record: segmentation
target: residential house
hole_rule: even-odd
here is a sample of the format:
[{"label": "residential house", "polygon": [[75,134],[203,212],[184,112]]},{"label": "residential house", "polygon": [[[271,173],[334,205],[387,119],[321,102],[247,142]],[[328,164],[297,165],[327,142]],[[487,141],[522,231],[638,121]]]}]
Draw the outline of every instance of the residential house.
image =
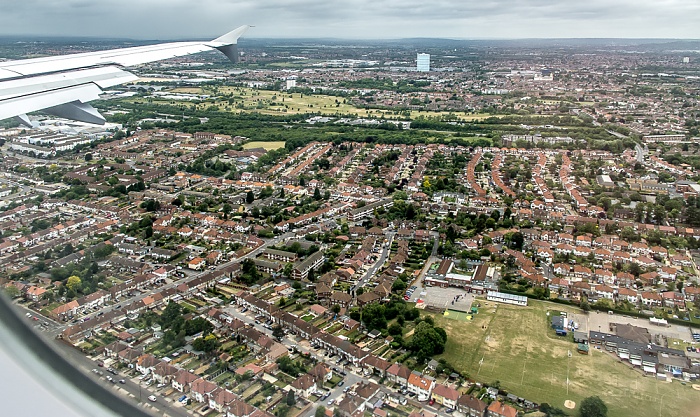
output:
[{"label": "residential house", "polygon": [[236,395],[232,392],[226,389],[221,388],[217,388],[212,392],[208,396],[208,404],[210,408],[221,413],[225,411],[223,410],[233,402],[238,399]]},{"label": "residential house", "polygon": [[432,391],[435,385],[435,380],[431,377],[418,373],[414,371],[409,375],[407,385],[408,391],[416,394],[418,401],[427,401],[430,397]]},{"label": "residential house", "polygon": [[502,403],[499,401],[493,401],[486,410],[488,410],[487,417],[517,417],[518,413],[517,409],[509,405]]},{"label": "residential house", "polygon": [[307,399],[316,391],[316,379],[312,374],[307,373],[297,378],[290,384],[291,388],[297,396]]},{"label": "residential house", "polygon": [[199,376],[186,369],[179,369],[175,375],[171,380],[171,386],[177,391],[182,393],[189,392],[192,383],[199,378]]},{"label": "residential house", "polygon": [[136,370],[143,375],[147,375],[152,372],[160,361],[154,356],[150,354],[144,354],[137,359],[136,366]]},{"label": "residential house", "polygon": [[214,392],[218,387],[216,384],[205,379],[200,377],[191,383],[190,391],[194,400],[200,403],[208,402],[210,394]]},{"label": "residential house", "polygon": [[435,402],[453,410],[457,409],[457,402],[460,396],[459,392],[455,389],[446,385],[442,384],[436,384],[432,392],[431,397]]},{"label": "residential house", "polygon": [[461,413],[466,417],[485,417],[486,412],[488,405],[483,401],[471,395],[464,394],[458,399],[457,406],[457,410]]}]

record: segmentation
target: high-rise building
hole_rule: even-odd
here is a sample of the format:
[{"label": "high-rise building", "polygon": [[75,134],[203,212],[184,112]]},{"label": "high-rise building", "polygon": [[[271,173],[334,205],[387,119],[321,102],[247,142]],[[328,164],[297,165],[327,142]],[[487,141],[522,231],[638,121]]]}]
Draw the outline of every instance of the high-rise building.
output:
[{"label": "high-rise building", "polygon": [[683,57],[683,63],[689,63],[690,61],[690,57]]},{"label": "high-rise building", "polygon": [[424,72],[429,72],[430,70],[430,54],[421,53],[417,53],[417,71]]}]

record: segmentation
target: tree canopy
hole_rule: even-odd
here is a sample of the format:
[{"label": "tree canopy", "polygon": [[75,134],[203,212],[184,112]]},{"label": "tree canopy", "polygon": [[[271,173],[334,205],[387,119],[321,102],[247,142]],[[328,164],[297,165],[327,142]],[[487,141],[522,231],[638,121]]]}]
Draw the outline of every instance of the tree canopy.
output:
[{"label": "tree canopy", "polygon": [[593,396],[585,398],[581,403],[580,414],[581,417],[607,417],[607,407],[601,399],[597,396]]}]

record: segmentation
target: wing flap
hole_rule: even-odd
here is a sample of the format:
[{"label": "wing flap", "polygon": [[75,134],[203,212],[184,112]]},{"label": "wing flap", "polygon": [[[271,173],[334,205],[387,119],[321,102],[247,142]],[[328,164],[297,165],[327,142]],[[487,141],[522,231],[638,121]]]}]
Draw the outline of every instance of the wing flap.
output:
[{"label": "wing flap", "polygon": [[11,98],[6,100],[0,101],[0,119],[8,118],[20,114],[25,114],[30,112],[37,111],[75,101],[85,102],[97,99],[102,90],[95,84],[89,83],[87,84],[72,86],[50,91],[39,92],[31,95]]},{"label": "wing flap", "polygon": [[101,67],[39,76],[27,78],[0,81],[0,103],[6,100],[18,97],[27,96],[41,92],[47,92],[73,86],[89,83],[93,83],[103,89],[128,82],[134,81],[139,78],[135,75],[116,67]]}]

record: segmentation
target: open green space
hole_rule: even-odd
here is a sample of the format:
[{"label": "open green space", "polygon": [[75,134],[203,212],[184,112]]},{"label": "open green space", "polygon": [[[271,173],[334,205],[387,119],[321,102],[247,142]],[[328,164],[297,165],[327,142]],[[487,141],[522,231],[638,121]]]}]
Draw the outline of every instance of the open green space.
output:
[{"label": "open green space", "polygon": [[[502,389],[519,396],[541,403],[546,402],[563,409],[565,400],[571,400],[579,404],[586,396],[599,395],[608,406],[610,416],[622,417],[693,416],[692,406],[697,409],[700,392],[694,390],[688,385],[682,385],[677,381],[663,382],[647,377],[623,363],[613,356],[592,348],[589,356],[576,353],[576,345],[568,338],[557,337],[549,326],[546,311],[553,305],[530,300],[530,305],[526,307],[482,303],[482,307],[472,321],[453,320],[440,314],[433,314],[436,325],[446,328],[448,339],[443,357],[457,369],[466,373],[473,379],[491,384],[498,380]],[[573,312],[572,308],[556,305],[554,309]]]},{"label": "open green space", "polygon": [[[404,119],[408,113],[410,119],[414,119],[420,116],[440,116],[449,115],[464,121],[482,120],[489,117],[500,117],[487,114],[470,114],[462,112],[436,111],[377,109],[357,107],[350,103],[348,99],[340,96],[313,94],[292,93],[269,90],[261,90],[244,87],[230,87],[226,86],[217,89],[193,87],[180,87],[168,90],[173,93],[189,94],[232,95],[231,99],[226,98],[207,102],[221,109],[236,112],[254,112],[271,115],[288,114],[321,114],[327,116],[348,116],[395,119]],[[175,101],[167,99],[133,97],[126,100],[134,102],[164,102],[186,107],[194,107],[198,103],[186,101]]]}]

